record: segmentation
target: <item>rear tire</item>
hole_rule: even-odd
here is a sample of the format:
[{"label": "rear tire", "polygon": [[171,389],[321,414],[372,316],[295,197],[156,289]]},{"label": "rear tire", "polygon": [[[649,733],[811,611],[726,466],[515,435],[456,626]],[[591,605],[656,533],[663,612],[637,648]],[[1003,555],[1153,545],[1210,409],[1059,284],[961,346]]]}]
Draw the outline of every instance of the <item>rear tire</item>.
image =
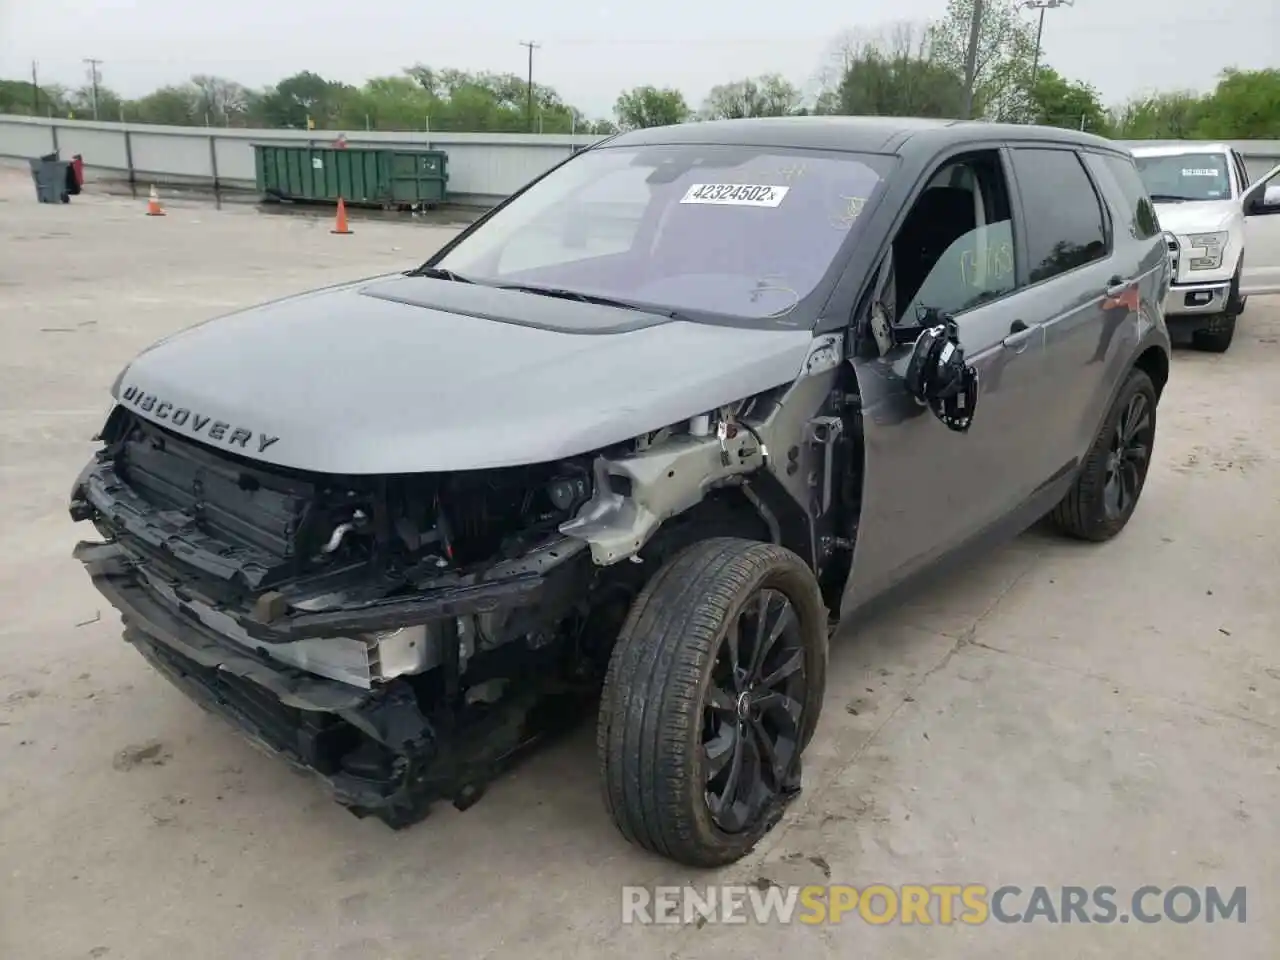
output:
[{"label": "rear tire", "polygon": [[813,734],[822,705],[827,653],[826,613],[814,575],[797,555],[777,545],[720,537],[686,547],[654,575],[634,603],[611,656],[600,707],[597,742],[605,804],[623,836],[631,843],[691,867],[714,867],[740,860],[770,830],[800,786],[800,755]]},{"label": "rear tire", "polygon": [[1074,538],[1097,542],[1109,540],[1125,527],[1140,498],[1154,449],[1157,397],[1153,382],[1143,370],[1132,369],[1107,414],[1072,488],[1050,514],[1051,521],[1064,533]]}]

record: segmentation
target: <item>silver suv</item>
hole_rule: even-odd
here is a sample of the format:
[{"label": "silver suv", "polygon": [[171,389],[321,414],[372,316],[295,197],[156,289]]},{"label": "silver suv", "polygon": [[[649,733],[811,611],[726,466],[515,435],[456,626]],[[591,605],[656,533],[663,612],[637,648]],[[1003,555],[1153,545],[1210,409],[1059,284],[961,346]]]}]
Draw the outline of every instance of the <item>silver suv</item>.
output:
[{"label": "silver suv", "polygon": [[625,133],[573,156],[498,206],[419,268],[296,296],[197,326],[153,345],[119,374],[101,448],[73,485],[71,517],[94,524],[104,539],[75,548],[96,586],[123,615],[125,638],[190,696],[321,780],[350,810],[403,827],[441,798],[469,806],[506,764],[598,700],[599,760],[605,803],[626,839],[689,865],[726,864],[746,854],[801,788],[801,758],[822,709],[829,625],[963,548],[1014,534],[1046,514],[1069,536],[1103,542],[1124,528],[1144,488],[1170,356],[1160,306],[1170,287],[1168,250],[1129,155],[1107,141],[1059,129],[873,118],[787,118],[683,125]]}]

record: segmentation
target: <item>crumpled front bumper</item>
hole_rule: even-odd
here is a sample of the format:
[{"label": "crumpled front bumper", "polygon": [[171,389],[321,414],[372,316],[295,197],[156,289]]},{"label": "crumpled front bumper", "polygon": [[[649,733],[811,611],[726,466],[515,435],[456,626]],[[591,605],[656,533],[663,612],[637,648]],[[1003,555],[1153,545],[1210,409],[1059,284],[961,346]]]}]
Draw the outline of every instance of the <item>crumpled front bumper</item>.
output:
[{"label": "crumpled front bumper", "polygon": [[[126,554],[115,544],[84,544],[76,550],[95,586],[122,615],[125,639],[176,686],[205,708],[229,721],[256,744],[321,778],[338,802],[364,814],[412,806],[413,795],[420,793],[421,774],[436,756],[436,734],[407,683],[397,680],[371,691],[292,669],[228,643],[195,619],[184,617],[157,602],[132,573]],[[385,758],[381,775],[359,775],[338,765],[340,750],[364,738]]]},{"label": "crumpled front bumper", "polygon": [[336,801],[360,816],[374,815],[396,828],[419,820],[435,800],[449,800],[461,809],[477,799],[489,780],[532,740],[510,720],[533,703],[513,702],[504,710],[468,715],[464,730],[446,679],[443,697],[422,699],[421,691],[401,677],[368,690],[296,669],[220,636],[191,612],[170,607],[149,590],[135,568],[137,562],[117,543],[80,543],[75,551],[96,587],[122,615],[125,637],[152,665],[199,705],[228,721],[257,746],[318,777]]},{"label": "crumpled front bumper", "polygon": [[[395,827],[412,823],[438,798],[468,806],[501,767],[532,740],[525,722],[541,694],[541,676],[514,691],[475,691],[489,679],[502,679],[500,659],[473,659],[466,669],[470,687],[462,689],[463,658],[479,654],[476,625],[482,618],[513,629],[560,616],[572,602],[588,557],[586,542],[553,535],[516,557],[499,559],[483,569],[412,572],[367,590],[361,577],[283,579],[268,573],[274,557],[246,541],[224,539],[180,511],[163,509],[140,495],[115,469],[114,457],[100,454],[90,461],[73,485],[69,507],[73,521],[91,521],[107,541],[79,543],[74,551],[99,591],[123,616],[125,637],[163,674],[198,703],[227,720],[258,745],[319,777],[338,801],[359,815],[374,814]],[[403,652],[419,636],[417,660]]]}]

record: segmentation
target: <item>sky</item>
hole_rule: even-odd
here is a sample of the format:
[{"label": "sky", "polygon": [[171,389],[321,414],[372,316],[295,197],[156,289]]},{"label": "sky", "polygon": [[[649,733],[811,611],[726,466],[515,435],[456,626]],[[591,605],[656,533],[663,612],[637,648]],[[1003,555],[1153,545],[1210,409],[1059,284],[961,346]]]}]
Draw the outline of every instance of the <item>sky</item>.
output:
[{"label": "sky", "polygon": [[[330,79],[358,84],[370,76],[393,74],[412,64],[526,74],[527,52],[520,41],[536,41],[533,76],[592,117],[608,117],[619,91],[641,84],[678,87],[696,108],[714,84],[768,72],[780,72],[803,90],[810,90],[835,38],[848,31],[870,37],[899,21],[922,21],[942,15],[946,0],[732,0],[717,0],[699,8],[685,0],[647,0],[643,3],[489,0],[427,3],[420,0],[229,0],[192,4],[169,0],[0,0],[0,78],[29,79],[32,61],[38,61],[40,81],[80,87],[88,77],[83,58],[99,58],[102,83],[130,98],[199,73],[218,74],[256,88],[308,68]],[[1225,66],[1253,69],[1280,65],[1280,1],[1267,0],[1076,0],[1075,6],[1046,12],[1042,59],[1067,76],[1093,83],[1109,106],[1153,89],[1209,89]]]}]

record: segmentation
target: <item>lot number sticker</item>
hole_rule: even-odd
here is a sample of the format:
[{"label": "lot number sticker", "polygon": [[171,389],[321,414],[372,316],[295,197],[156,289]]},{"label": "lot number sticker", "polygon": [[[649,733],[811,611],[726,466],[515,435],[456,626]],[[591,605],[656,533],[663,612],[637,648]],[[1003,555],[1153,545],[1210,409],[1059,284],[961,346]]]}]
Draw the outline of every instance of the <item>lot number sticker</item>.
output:
[{"label": "lot number sticker", "polygon": [[740,184],[695,184],[690,187],[679,203],[686,204],[701,204],[767,207],[778,207],[790,189],[786,186]]},{"label": "lot number sticker", "polygon": [[1209,168],[1182,169],[1182,176],[1187,177],[1216,177],[1220,175],[1220,170]]}]

